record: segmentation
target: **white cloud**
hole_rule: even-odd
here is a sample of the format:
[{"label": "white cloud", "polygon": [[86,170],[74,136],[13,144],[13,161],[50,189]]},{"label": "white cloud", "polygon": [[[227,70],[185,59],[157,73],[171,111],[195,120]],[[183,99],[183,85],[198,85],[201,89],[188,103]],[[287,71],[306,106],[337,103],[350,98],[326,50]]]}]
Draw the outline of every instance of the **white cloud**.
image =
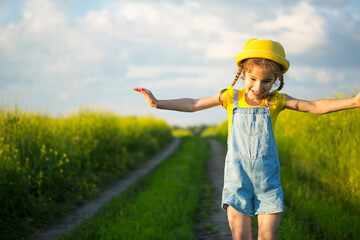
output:
[{"label": "white cloud", "polygon": [[180,68],[176,67],[169,67],[160,65],[154,66],[155,65],[149,66],[127,65],[127,71],[125,77],[130,79],[133,78],[153,78],[158,77],[162,74],[167,73],[181,73],[181,72]]},{"label": "white cloud", "polygon": [[22,13],[23,15],[23,20],[26,24],[26,30],[30,32],[37,33],[42,33],[45,31],[57,31],[59,27],[63,27],[66,20],[66,18],[61,12],[56,10],[56,1],[40,0],[27,0],[25,6],[25,7]]},{"label": "white cloud", "polygon": [[[83,18],[77,18],[73,22],[67,12],[58,6],[56,1],[40,0],[27,1],[23,10],[23,19],[17,24],[13,23],[4,28],[0,28],[0,48],[8,49],[8,58],[12,58],[20,65],[30,66],[45,79],[54,79],[54,76],[70,75],[79,75],[77,67],[81,65],[84,70],[88,63],[123,62],[135,54],[139,55],[145,48],[161,46],[198,53],[193,58],[220,60],[233,59],[236,53],[247,39],[253,36],[252,32],[234,30],[229,28],[228,20],[209,11],[196,2],[188,2],[181,5],[167,2],[117,2],[106,5],[101,9],[89,11]],[[289,53],[312,48],[322,40],[321,31],[314,33],[321,24],[321,19],[310,5],[306,3],[300,3],[297,8],[290,9],[290,13],[286,14],[284,9],[279,11],[275,20],[260,23],[256,26],[260,29],[267,29],[268,32],[280,30],[285,43],[295,43],[296,47],[287,49]],[[310,34],[313,38],[312,42],[307,39]],[[76,81],[85,81],[82,77]],[[18,71],[26,71],[20,67]]]},{"label": "white cloud", "polygon": [[16,27],[12,24],[9,24],[6,29],[2,29],[0,26],[0,50],[7,51],[9,52],[14,51],[16,43],[13,41],[14,37],[13,35],[16,34],[16,29],[13,29]]},{"label": "white cloud", "polygon": [[[48,82],[59,86],[71,76],[79,76],[75,81],[83,81],[82,75],[91,74],[92,69],[84,71],[87,65],[95,61],[100,61],[104,59],[104,53],[100,45],[98,38],[89,34],[78,26],[71,25],[71,17],[63,12],[66,12],[57,5],[57,1],[39,0],[27,0],[23,6],[22,13],[22,18],[16,23],[9,23],[3,27],[0,27],[0,48],[3,59],[9,63],[17,69],[16,76],[22,76],[22,81],[31,82]],[[10,78],[3,80],[9,82],[6,84],[13,84]],[[69,80],[74,82],[74,79]]]},{"label": "white cloud", "polygon": [[[139,55],[147,48],[165,47],[189,51],[197,53],[197,58],[223,59],[233,59],[234,53],[239,50],[239,42],[244,42],[250,35],[229,30],[222,18],[204,10],[198,3],[186,3],[181,5],[164,2],[132,2],[112,3],[100,9],[90,11],[82,18],[71,19],[72,17],[67,10],[60,7],[57,1],[41,0],[27,0],[22,9],[22,19],[16,23],[10,23],[4,27],[0,27],[0,48],[5,58],[17,65],[18,71],[21,75],[26,76],[25,81],[61,81],[68,76],[80,76],[79,69],[84,69],[88,66],[89,72],[93,71],[93,63],[103,63],[111,61],[117,63],[123,63],[135,54]],[[76,81],[84,81],[85,77],[78,77]],[[35,75],[29,74],[36,71]]]},{"label": "white cloud", "polygon": [[229,29],[223,18],[207,11],[199,4],[195,2],[188,2],[183,5],[174,4],[166,2],[127,2],[123,3],[115,3],[98,12],[90,11],[84,19],[79,19],[80,25],[89,30],[98,32],[114,38],[141,43],[152,43],[169,45],[173,47],[178,47],[192,51],[199,51],[203,53],[205,57],[213,59],[228,59],[234,57],[234,52],[239,51],[239,43],[244,42],[251,36],[247,33],[243,33]]},{"label": "white cloud", "polygon": [[329,74],[326,70],[320,70],[316,72],[316,78],[319,83],[329,83],[331,80],[331,78]]},{"label": "white cloud", "polygon": [[74,94],[74,90],[69,90],[67,91],[62,93],[57,96],[58,100],[65,100],[69,98],[70,96]]},{"label": "white cloud", "polygon": [[291,69],[286,73],[285,82],[289,76],[290,79],[294,79],[296,81],[301,82],[312,81],[313,79],[314,72],[317,70],[313,68],[314,67],[303,65],[294,65],[296,66],[291,66]]},{"label": "white cloud", "polygon": [[264,21],[254,25],[257,30],[264,31],[272,39],[281,39],[282,44],[283,43],[287,53],[297,54],[309,52],[310,51],[326,42],[325,20],[316,10],[313,6],[306,2],[302,1],[297,6],[287,9],[287,8],[276,10],[276,19]]},{"label": "white cloud", "polygon": [[316,67],[303,65],[299,65],[297,66],[293,66],[291,70],[287,73],[287,77],[285,77],[285,84],[287,85],[291,83],[290,81],[294,80],[302,84],[307,84],[312,83],[315,81],[318,83],[322,84],[326,84],[331,82],[336,83],[334,82],[339,83],[344,82],[346,77],[344,73],[338,71],[334,72],[335,71],[331,68],[325,68],[319,69]]},{"label": "white cloud", "polygon": [[337,76],[337,80],[340,82],[344,82],[345,78],[344,74],[342,73],[341,73]]}]

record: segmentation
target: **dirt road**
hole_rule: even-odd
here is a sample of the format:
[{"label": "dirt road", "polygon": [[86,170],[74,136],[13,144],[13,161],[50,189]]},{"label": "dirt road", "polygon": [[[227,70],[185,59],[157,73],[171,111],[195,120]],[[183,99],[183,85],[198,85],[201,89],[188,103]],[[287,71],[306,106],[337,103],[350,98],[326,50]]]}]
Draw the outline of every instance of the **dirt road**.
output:
[{"label": "dirt road", "polygon": [[198,224],[197,229],[197,240],[228,240],[232,239],[231,232],[228,223],[226,214],[221,208],[221,202],[223,183],[224,170],[225,154],[225,150],[217,140],[211,139],[207,139],[211,147],[212,154],[211,158],[208,163],[207,168],[207,172],[213,188],[213,192],[212,197],[213,199],[209,217]]}]

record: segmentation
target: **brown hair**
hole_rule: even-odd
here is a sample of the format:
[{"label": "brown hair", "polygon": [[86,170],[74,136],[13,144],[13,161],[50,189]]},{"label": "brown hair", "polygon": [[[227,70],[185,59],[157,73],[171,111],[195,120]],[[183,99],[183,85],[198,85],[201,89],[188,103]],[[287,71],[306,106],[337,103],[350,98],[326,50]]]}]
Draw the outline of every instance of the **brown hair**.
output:
[{"label": "brown hair", "polygon": [[[275,76],[275,83],[278,78],[279,80],[279,86],[277,90],[279,91],[283,88],[284,84],[283,71],[283,66],[271,60],[262,58],[250,58],[243,61],[242,61],[239,67],[239,69],[235,77],[231,86],[234,86],[242,73],[243,77],[246,72],[251,72],[254,66],[259,66],[264,67],[264,68],[273,72]],[[220,91],[219,98],[219,102],[221,95],[228,89],[224,89]],[[270,98],[274,94],[273,92],[269,94]]]}]

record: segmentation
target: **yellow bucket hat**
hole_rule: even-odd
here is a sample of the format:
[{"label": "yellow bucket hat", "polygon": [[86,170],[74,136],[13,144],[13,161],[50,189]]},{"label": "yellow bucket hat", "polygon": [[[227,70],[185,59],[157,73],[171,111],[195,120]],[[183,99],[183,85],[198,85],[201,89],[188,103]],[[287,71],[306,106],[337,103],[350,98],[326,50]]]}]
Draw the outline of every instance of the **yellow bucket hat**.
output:
[{"label": "yellow bucket hat", "polygon": [[241,52],[238,53],[235,58],[235,62],[239,67],[241,62],[242,61],[249,58],[263,58],[271,60],[276,62],[283,66],[283,74],[289,69],[290,64],[286,57],[284,49],[280,43],[275,41],[263,39],[258,39],[252,38],[247,41],[244,46]]}]

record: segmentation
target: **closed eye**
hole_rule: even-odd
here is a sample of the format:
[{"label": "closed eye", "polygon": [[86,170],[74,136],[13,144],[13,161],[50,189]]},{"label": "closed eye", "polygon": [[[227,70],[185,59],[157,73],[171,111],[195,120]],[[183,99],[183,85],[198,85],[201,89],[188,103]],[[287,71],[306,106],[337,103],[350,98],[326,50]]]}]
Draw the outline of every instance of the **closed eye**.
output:
[{"label": "closed eye", "polygon": [[267,84],[272,83],[272,80],[265,80],[264,82]]}]

